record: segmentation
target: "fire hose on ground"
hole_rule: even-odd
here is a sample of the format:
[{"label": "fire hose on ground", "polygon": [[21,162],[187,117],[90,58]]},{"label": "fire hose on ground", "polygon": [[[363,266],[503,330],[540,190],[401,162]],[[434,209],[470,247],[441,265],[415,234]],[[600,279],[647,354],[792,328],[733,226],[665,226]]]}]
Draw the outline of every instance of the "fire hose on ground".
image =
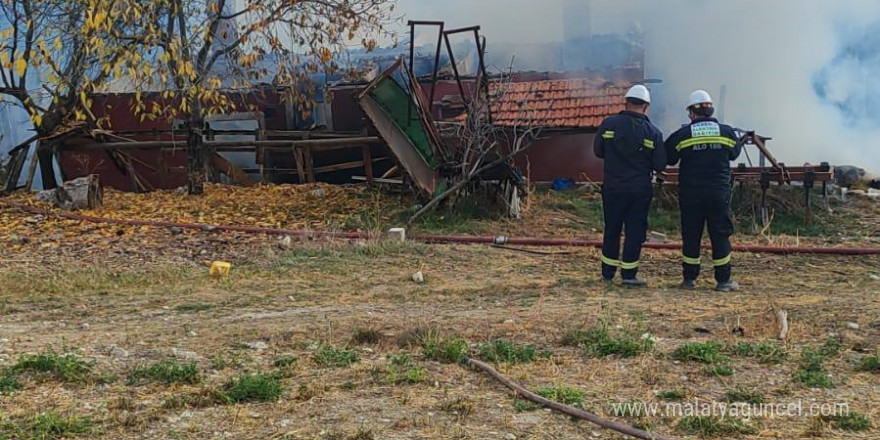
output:
[{"label": "fire hose on ground", "polygon": [[[224,232],[232,232],[308,238],[335,238],[357,240],[376,238],[377,234],[362,232],[346,232],[302,230],[233,225],[215,225],[180,222],[107,218],[82,215],[73,213],[52,211],[16,203],[0,202],[0,204],[19,209],[34,214],[57,217],[70,220],[102,224],[111,224],[131,226],[144,226],[160,228],[175,228],[194,230]],[[489,236],[467,236],[415,235],[411,240],[432,244],[476,244],[551,247],[586,247],[601,248],[603,243],[599,240],[551,238]],[[746,245],[733,245],[733,251],[772,254],[819,254],[842,255],[880,255],[880,248],[860,247],[810,247],[788,246]],[[642,248],[665,250],[681,250],[681,242],[660,243],[646,242]],[[705,249],[710,249],[709,245],[704,245]]]}]

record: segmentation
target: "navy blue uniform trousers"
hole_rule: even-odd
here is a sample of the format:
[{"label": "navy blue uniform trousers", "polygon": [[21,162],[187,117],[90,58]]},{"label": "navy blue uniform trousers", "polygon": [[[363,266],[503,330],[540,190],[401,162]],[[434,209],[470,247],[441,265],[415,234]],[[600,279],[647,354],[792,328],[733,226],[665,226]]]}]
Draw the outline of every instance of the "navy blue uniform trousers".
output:
[{"label": "navy blue uniform trousers", "polygon": [[[605,279],[613,279],[618,268],[621,268],[621,274],[624,279],[634,279],[637,273],[642,246],[646,239],[648,223],[647,219],[649,206],[653,195],[650,189],[644,191],[630,192],[603,192],[604,234],[602,253],[602,274]],[[621,233],[625,231],[625,238],[622,256],[620,250]]]},{"label": "navy blue uniform trousers", "polygon": [[708,233],[711,241],[714,271],[716,282],[724,282],[729,280],[731,276],[731,245],[729,237],[733,234],[734,228],[729,207],[730,191],[680,191],[681,230],[683,245],[683,279],[688,280],[694,280],[698,277],[700,270],[701,241],[704,229],[708,226]]}]

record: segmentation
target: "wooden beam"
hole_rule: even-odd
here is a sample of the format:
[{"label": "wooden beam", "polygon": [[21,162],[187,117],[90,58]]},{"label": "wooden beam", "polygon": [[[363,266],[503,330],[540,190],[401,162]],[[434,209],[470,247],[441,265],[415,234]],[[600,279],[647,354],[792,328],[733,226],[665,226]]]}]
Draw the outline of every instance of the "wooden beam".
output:
[{"label": "wooden beam", "polygon": [[302,151],[305,168],[307,183],[313,183],[317,180],[315,178],[314,163],[313,158],[311,152],[311,147],[306,146]]},{"label": "wooden beam", "polygon": [[20,146],[14,149],[10,152],[11,158],[8,164],[8,171],[6,185],[4,189],[5,192],[10,192],[18,189],[18,184],[27,156],[28,148],[26,148],[27,144],[24,144],[24,146]]},{"label": "wooden beam", "polygon": [[302,150],[295,147],[291,147],[291,151],[296,164],[296,169],[299,183],[304,183],[306,179],[305,175],[304,164],[304,160],[302,154]]},{"label": "wooden beam", "polygon": [[[372,182],[376,183],[393,184],[400,185],[404,184],[402,180],[394,179],[379,178],[375,178]],[[368,179],[364,176],[352,176],[352,180],[359,181],[365,181]]]},{"label": "wooden beam", "polygon": [[[325,173],[347,169],[358,168],[364,166],[364,161],[351,161],[353,162],[348,162],[325,166],[314,168],[314,173],[317,174]],[[385,158],[376,158],[371,162],[376,162],[387,159]]]},{"label": "wooden beam", "polygon": [[[321,151],[325,149],[333,149],[341,147],[353,147],[365,144],[376,144],[382,142],[377,136],[331,139],[287,140],[228,141],[212,141],[204,142],[205,146],[221,149],[225,151],[238,150],[251,150],[257,147],[263,147],[275,149],[286,149],[292,146],[299,147],[308,147],[315,148],[315,151]],[[169,148],[180,147],[180,142],[168,141],[145,141],[143,142],[125,142],[95,143],[83,145],[68,145],[66,149],[77,150],[102,149],[112,149],[116,150],[135,149]]]},{"label": "wooden beam", "polygon": [[37,165],[38,161],[38,156],[36,153],[37,149],[39,148],[40,140],[36,140],[32,148],[33,154],[29,163],[27,177],[27,182],[25,188],[27,190],[32,190],[35,178]]},{"label": "wooden beam", "polygon": [[237,166],[222,156],[214,153],[211,158],[213,167],[231,178],[235,182],[244,186],[251,186],[256,183],[250,178],[250,176]]},{"label": "wooden beam", "polygon": [[370,147],[367,143],[362,147],[363,157],[363,163],[368,186],[372,185],[374,176],[372,157]]}]

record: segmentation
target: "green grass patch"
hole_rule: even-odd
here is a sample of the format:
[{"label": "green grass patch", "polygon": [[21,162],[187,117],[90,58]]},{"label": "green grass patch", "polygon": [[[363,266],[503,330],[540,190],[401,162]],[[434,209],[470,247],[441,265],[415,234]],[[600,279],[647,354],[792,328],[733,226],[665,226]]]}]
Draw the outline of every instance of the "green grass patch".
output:
[{"label": "green grass patch", "polygon": [[520,412],[524,412],[533,411],[541,408],[541,405],[532,402],[524,399],[519,398],[515,398],[513,404],[515,411]]},{"label": "green grass patch", "polygon": [[731,376],[735,373],[732,367],[728,365],[721,364],[719,365],[708,365],[704,366],[703,370],[707,375],[712,376]]},{"label": "green grass patch", "polygon": [[191,384],[199,384],[202,380],[202,376],[196,363],[181,364],[174,360],[166,360],[147,366],[139,366],[130,371],[128,375],[127,381],[129,385],[142,385],[151,382],[156,382],[163,383],[168,385],[176,383]]},{"label": "green grass patch", "polygon": [[635,331],[625,329],[613,330],[607,325],[603,324],[583,330],[575,330],[566,334],[561,342],[565,345],[583,347],[584,353],[588,356],[595,357],[618,356],[624,358],[634,357],[652,349],[654,343],[652,339],[639,337]]},{"label": "green grass patch", "polygon": [[13,371],[8,370],[0,371],[0,393],[7,394],[18,390],[22,388],[17,376]]},{"label": "green grass patch", "polygon": [[387,355],[387,365],[380,367],[375,367],[372,372],[374,379],[380,380],[380,379],[392,384],[416,384],[426,381],[426,370],[415,362],[409,354],[403,354]]},{"label": "green grass patch", "polygon": [[678,401],[683,399],[686,395],[683,390],[665,390],[656,392],[656,396],[661,399],[669,401]]},{"label": "green grass patch", "polygon": [[880,373],[880,359],[876,356],[866,356],[861,358],[855,369],[860,372]]},{"label": "green grass patch", "polygon": [[724,351],[733,356],[756,359],[763,364],[777,364],[781,362],[787,357],[787,353],[784,348],[780,344],[768,342],[761,342],[757,343],[751,342],[742,342],[728,347]]},{"label": "green grass patch", "polygon": [[712,341],[708,342],[697,342],[687,343],[677,348],[672,354],[673,359],[681,361],[696,362],[707,364],[726,363],[731,359],[722,353],[722,346]]},{"label": "green grass patch", "polygon": [[548,358],[552,356],[552,352],[546,350],[538,351],[533,345],[518,345],[508,341],[500,340],[496,340],[485,344],[481,344],[479,349],[480,357],[484,360],[490,362],[503,362],[512,364],[519,363],[528,363],[540,358]]},{"label": "green grass patch", "polygon": [[827,343],[818,350],[806,349],[802,352],[799,362],[798,370],[793,375],[794,380],[810,388],[834,388],[835,384],[829,376],[824,363],[828,356],[834,355],[839,351],[839,347],[834,349],[834,344]]},{"label": "green grass patch", "polygon": [[83,382],[89,378],[92,372],[92,365],[80,359],[74,353],[58,354],[53,349],[49,349],[41,353],[33,355],[27,355],[21,356],[16,364],[12,366],[12,371],[19,373],[32,373],[48,375],[59,381],[69,383],[78,383]]},{"label": "green grass patch", "polygon": [[458,336],[446,337],[439,335],[435,335],[424,340],[423,355],[428,359],[444,363],[457,363],[468,354],[469,350],[467,341]]},{"label": "green grass patch", "polygon": [[328,345],[322,345],[313,356],[313,361],[318,365],[322,367],[331,367],[340,368],[347,367],[360,361],[359,356],[355,351],[335,347]]},{"label": "green grass patch", "polygon": [[799,370],[794,373],[794,380],[810,388],[834,388],[835,384],[825,371],[819,371]]},{"label": "green grass patch", "polygon": [[819,354],[825,358],[829,358],[837,356],[840,352],[842,348],[842,344],[840,340],[834,337],[829,337],[823,345],[819,350]]},{"label": "green grass patch", "polygon": [[196,313],[209,310],[213,308],[213,305],[204,303],[191,303],[189,304],[183,304],[176,307],[175,308],[176,311],[182,313]]},{"label": "green grass patch", "polygon": [[52,412],[45,412],[17,421],[8,421],[0,424],[0,439],[17,439],[50,440],[73,437],[89,433],[92,428],[92,423],[89,419],[75,416],[64,417]]},{"label": "green grass patch", "polygon": [[757,428],[741,420],[734,418],[724,418],[705,416],[688,416],[683,418],[677,423],[676,428],[681,432],[690,435],[697,435],[705,437],[717,437],[733,435],[752,435],[758,432]]},{"label": "green grass patch", "polygon": [[218,392],[218,396],[223,401],[227,403],[254,402],[266,402],[276,400],[281,396],[282,392],[280,381],[276,375],[259,374],[245,374],[231,380],[225,384],[222,390]]},{"label": "green grass patch", "polygon": [[[559,387],[543,387],[536,390],[535,393],[542,397],[559,403],[583,409],[583,402],[585,395],[584,391],[569,387],[561,386]],[[522,412],[533,411],[541,408],[542,406],[536,403],[518,397],[514,399],[513,406],[517,412]]]},{"label": "green grass patch", "polygon": [[749,390],[739,387],[737,388],[726,390],[726,400],[732,403],[736,403],[740,402],[752,404],[759,404],[764,403],[764,395],[758,391]]},{"label": "green grass patch", "polygon": [[575,388],[563,386],[557,387],[546,387],[540,388],[534,392],[542,397],[567,405],[583,408],[583,401],[586,394],[582,391]]},{"label": "green grass patch", "polygon": [[869,418],[861,413],[853,412],[849,412],[848,414],[828,417],[824,417],[823,420],[834,428],[847,431],[856,432],[866,431],[873,428],[873,424]]},{"label": "green grass patch", "polygon": [[[414,223],[414,230],[443,234],[470,234],[479,235],[489,232],[493,227],[493,221],[502,218],[501,214],[491,212],[486,203],[477,203],[476,198],[468,198],[463,203],[459,203],[450,208],[441,208],[428,213]],[[412,209],[399,212],[398,219],[406,222],[418,209]]]}]

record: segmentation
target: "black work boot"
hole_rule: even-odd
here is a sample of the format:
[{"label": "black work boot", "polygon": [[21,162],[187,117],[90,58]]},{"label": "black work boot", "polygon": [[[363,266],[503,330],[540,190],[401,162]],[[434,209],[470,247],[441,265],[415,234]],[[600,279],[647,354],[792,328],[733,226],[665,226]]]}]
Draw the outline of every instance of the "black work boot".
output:
[{"label": "black work boot", "polygon": [[734,292],[739,290],[739,285],[736,281],[729,280],[718,283],[715,288],[716,291],[725,292]]},{"label": "black work boot", "polygon": [[690,280],[684,279],[686,280],[683,280],[679,287],[681,289],[688,290],[692,290],[696,289],[696,287],[695,280]]},{"label": "black work boot", "polygon": [[647,287],[647,280],[640,278],[637,277],[633,278],[626,278],[622,280],[621,284],[626,287]]}]

